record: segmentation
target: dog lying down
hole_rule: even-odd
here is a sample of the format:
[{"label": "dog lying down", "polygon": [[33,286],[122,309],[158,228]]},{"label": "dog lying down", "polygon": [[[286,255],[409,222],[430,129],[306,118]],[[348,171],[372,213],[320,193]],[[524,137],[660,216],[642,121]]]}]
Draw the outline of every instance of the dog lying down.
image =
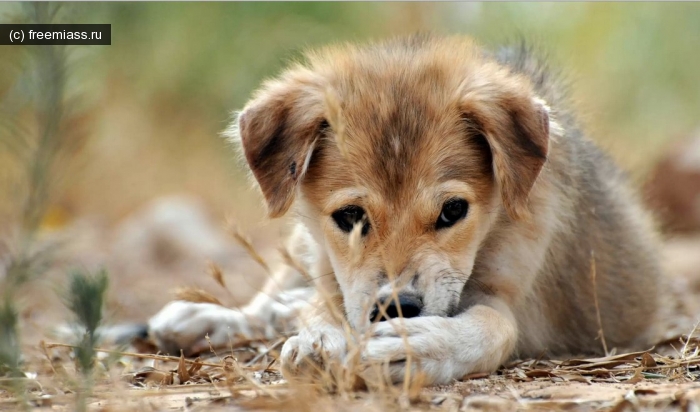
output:
[{"label": "dog lying down", "polygon": [[149,321],[150,335],[166,352],[190,354],[258,335],[268,336],[299,331],[282,346],[281,361],[285,376],[296,376],[314,362],[317,367],[357,359],[361,363],[383,362],[391,381],[403,381],[407,367],[422,371],[426,384],[446,383],[472,373],[493,371],[510,358],[603,353],[602,333],[608,348],[648,348],[659,333],[663,285],[658,256],[659,247],[651,219],[615,164],[583,135],[555,77],[523,46],[492,53],[463,37],[414,36],[363,46],[334,46],[308,53],[305,60],[263,84],[225,134],[239,146],[264,199],[270,217],[293,216],[297,224],[288,243],[292,265],[285,265],[248,305],[237,310],[206,303],[171,302]]}]

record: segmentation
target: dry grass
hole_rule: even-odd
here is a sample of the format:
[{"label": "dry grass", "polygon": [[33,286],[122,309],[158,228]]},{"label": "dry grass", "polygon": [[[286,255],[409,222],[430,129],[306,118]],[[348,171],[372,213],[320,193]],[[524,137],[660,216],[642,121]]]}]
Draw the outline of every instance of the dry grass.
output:
[{"label": "dry grass", "polygon": [[[287,381],[282,377],[278,360],[285,337],[271,341],[257,340],[243,342],[223,350],[216,348],[196,359],[97,347],[98,357],[94,386],[87,408],[98,410],[158,410],[174,408],[189,410],[213,410],[224,409],[305,411],[312,410],[480,410],[500,411],[521,410],[667,410],[694,411],[700,403],[700,342],[696,325],[689,334],[668,340],[647,351],[616,354],[599,358],[589,358],[553,360],[534,359],[512,362],[495,373],[470,375],[451,385],[429,388],[422,388],[420,373],[406,377],[406,384],[395,386],[381,378],[382,365],[367,366],[359,364],[358,355],[367,336],[350,336],[359,344],[349,349],[352,360],[346,369],[324,357],[310,365],[311,379]],[[24,366],[26,378],[20,379],[28,392],[24,400],[0,391],[0,410],[14,410],[27,401],[30,407],[50,406],[55,410],[74,410],[79,399],[75,389],[81,375],[72,356],[74,345],[41,342],[39,356],[30,358]],[[240,230],[232,230],[232,234],[260,265],[271,267]],[[203,289],[181,289],[181,295],[196,301],[210,301],[212,295]],[[227,288],[222,270],[211,262],[208,269],[220,287]],[[281,252],[283,261],[303,273],[303,268],[284,248]],[[9,384],[11,380],[1,378],[0,387]],[[379,310],[386,311],[387,301]],[[366,379],[372,372],[375,379]]]},{"label": "dry grass", "polygon": [[[689,410],[700,401],[700,386],[697,382],[700,372],[699,338],[684,336],[673,342],[667,342],[656,350],[628,353],[598,358],[558,360],[525,360],[506,365],[495,374],[468,376],[453,385],[423,389],[414,386],[409,393],[392,386],[379,387],[356,391],[329,391],[322,382],[287,382],[282,378],[277,361],[281,342],[261,342],[191,360],[183,358],[101,349],[109,357],[101,357],[100,370],[90,404],[111,410],[129,409],[158,410],[173,407],[185,407],[189,410],[229,408],[233,406],[253,410],[329,410],[362,408],[382,410],[457,410],[460,406],[464,410],[569,410],[574,406],[591,410],[637,410],[641,408],[665,410]],[[29,400],[33,406],[50,405],[57,410],[72,410],[75,400],[70,382],[78,378],[78,374],[70,357],[72,345],[44,344],[46,357],[27,364],[29,372],[25,384],[30,390]],[[18,400],[11,398],[0,399],[0,409],[16,409]],[[673,350],[675,342],[678,348],[676,354],[663,354]]]},{"label": "dry grass", "polygon": [[[231,405],[262,409],[307,410],[314,404],[316,409],[438,409],[451,410],[576,409],[671,408],[694,411],[690,399],[700,400],[694,389],[698,378],[696,338],[673,341],[643,355],[597,367],[592,359],[582,363],[528,360],[510,365],[490,376],[471,376],[451,386],[419,390],[417,384],[395,388],[381,381],[367,392],[342,388],[330,393],[324,385],[283,382],[279,374],[278,354],[284,338],[271,341],[251,341],[196,361],[108,348],[98,356],[97,381],[91,402],[93,409],[110,410],[158,409],[231,409]],[[67,111],[50,111],[50,101],[57,103],[58,88],[42,88],[39,95],[46,124],[63,119],[66,127],[54,128],[39,126],[26,128],[31,162],[10,166],[11,150],[0,154],[13,178],[25,177],[28,184],[19,185],[22,200],[10,191],[0,203],[0,212],[13,211],[11,219],[0,218],[0,229],[9,222],[26,222],[19,226],[54,229],[94,215],[114,224],[150,199],[184,190],[206,200],[218,217],[235,204],[242,222],[258,222],[263,214],[237,170],[230,170],[230,155],[214,137],[222,127],[218,115],[212,115],[212,98],[196,105],[183,94],[172,94],[173,77],[162,77],[163,86],[143,90],[150,77],[122,78],[138,60],[146,70],[152,62],[150,48],[141,49],[143,55],[131,54],[132,42],[111,45],[109,50],[122,50],[107,61],[114,69],[104,77],[105,96],[90,92],[95,101],[84,115],[73,116]],[[572,65],[583,69],[578,96],[609,115],[594,119],[603,129],[596,135],[616,137],[604,141],[622,147],[616,155],[639,175],[652,162],[661,143],[694,123],[690,98],[674,118],[665,105],[677,102],[680,95],[673,89],[678,81],[688,82],[689,76],[659,76],[657,71],[643,71],[649,78],[620,77],[587,62],[598,62],[612,50],[622,50],[620,61],[632,67],[630,56],[651,56],[659,49],[640,35],[638,45],[609,43],[616,33],[628,33],[635,19],[616,19],[626,24],[596,25],[598,17],[663,14],[667,22],[678,21],[671,9],[615,9],[606,6],[574,14],[581,27],[599,28],[590,41],[590,29],[564,40],[563,54],[574,45],[580,50]],[[24,362],[19,365],[27,377],[20,379],[32,406],[74,411],[76,402],[75,383],[80,378],[70,347],[38,345],[37,331],[62,318],[51,288],[40,289],[34,288],[13,295],[21,299],[16,312],[23,333],[33,332],[32,339],[22,338]],[[169,298],[162,290],[196,278],[198,273],[177,277],[182,272],[138,268],[115,275],[118,305],[126,307],[120,315],[131,320],[147,318]],[[236,95],[243,100],[257,78],[231,66],[231,61],[185,64],[186,45],[177,53],[160,55],[161,65],[186,68],[198,75],[187,78],[208,78],[225,96]],[[181,290],[181,298],[240,306],[247,289],[226,279],[218,265],[211,264],[207,283]],[[417,26],[408,20],[435,26],[428,5],[410,9],[391,8],[392,20],[381,14],[373,20],[385,32]],[[279,52],[253,41],[247,54],[225,36],[219,37],[236,51],[228,54],[251,71],[276,63]],[[678,51],[669,56],[666,72],[686,61],[692,42],[684,42],[682,26],[666,24],[673,31],[654,38],[665,44],[676,44]],[[556,29],[557,25],[541,25],[541,11],[499,8],[488,8],[497,16],[510,16],[527,25]],[[299,27],[315,23],[307,17],[284,16],[280,22],[277,15],[263,21],[276,23],[275,33],[283,33],[280,49],[305,42],[289,36],[289,22],[302,17]],[[341,148],[346,146],[341,108],[333,95],[327,96],[334,111],[329,116]],[[22,402],[4,390],[15,381],[0,377],[0,410],[17,410]],[[23,246],[13,251],[22,255],[20,268],[31,262],[38,273],[45,269],[33,251]],[[34,122],[31,112],[3,117],[3,121]],[[183,13],[184,19],[204,22],[209,30],[214,18]],[[644,112],[660,112],[674,121],[657,122],[658,116],[643,116]],[[259,273],[237,264],[235,269],[255,279]],[[164,36],[150,36],[162,46],[173,43]],[[644,98],[623,91],[639,89],[645,83]],[[122,15],[129,21],[140,15],[132,8]],[[487,18],[478,20],[486,27],[503,27]],[[63,273],[43,279],[60,285]],[[87,125],[104,125],[88,138]],[[366,9],[346,11],[366,20]],[[58,175],[69,187],[47,183]],[[164,14],[163,20],[177,23],[178,15]],[[214,68],[206,77],[199,74],[203,66]],[[233,15],[244,15],[245,21],[258,18],[234,10]],[[220,84],[238,83],[233,93]],[[262,254],[256,253],[265,271],[269,271]],[[68,143],[56,157],[58,142]],[[171,381],[158,379],[159,373],[173,377]],[[141,369],[143,381],[131,379]],[[191,41],[192,50],[199,50],[199,41]],[[100,65],[89,69],[101,75]],[[691,9],[677,11],[690,17]],[[257,24],[267,33],[269,24]],[[90,252],[105,252],[95,245]],[[283,256],[290,266],[298,263]],[[360,26],[348,25],[351,33]],[[147,99],[134,98],[145,92]],[[694,89],[686,87],[686,98]],[[320,36],[329,36],[325,27]],[[252,240],[260,241],[260,232]]]},{"label": "dry grass", "polygon": [[593,287],[592,289],[593,291],[594,304],[596,312],[596,318],[599,329],[598,332],[598,337],[601,341],[605,355],[609,355],[610,353],[608,349],[603,328],[598,298],[597,292],[596,271],[596,264],[594,251],[591,251],[591,279]]}]

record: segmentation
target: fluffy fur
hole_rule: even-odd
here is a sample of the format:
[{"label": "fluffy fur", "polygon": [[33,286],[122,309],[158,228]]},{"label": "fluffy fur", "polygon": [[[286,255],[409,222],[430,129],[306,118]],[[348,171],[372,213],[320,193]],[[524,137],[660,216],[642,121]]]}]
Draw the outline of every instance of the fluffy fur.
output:
[{"label": "fluffy fur", "polygon": [[[428,383],[444,383],[474,372],[492,372],[509,358],[602,352],[601,329],[608,347],[645,348],[657,337],[663,286],[653,225],[617,166],[581,133],[564,97],[566,91],[526,47],[508,48],[493,54],[464,37],[414,36],[376,44],[335,46],[308,53],[305,60],[265,83],[239,115],[228,135],[239,143],[246,162],[263,195],[271,217],[293,215],[298,223],[289,245],[314,282],[315,301],[329,299],[341,315],[339,320],[326,309],[312,311],[302,320],[300,333],[287,341],[281,355],[286,375],[295,375],[308,359],[344,362],[349,346],[348,330],[370,336],[361,350],[361,362],[389,361],[387,372],[394,382],[404,379],[408,352],[417,359]],[[217,326],[232,333],[251,330],[251,324],[275,325],[282,319],[298,319],[298,309],[306,306],[308,294],[296,292],[300,298],[281,306],[274,296],[286,289],[310,286],[298,272],[287,267],[246,309]],[[421,303],[420,316],[371,323],[369,314],[376,302],[400,295],[415,296]],[[164,325],[179,315],[160,315],[167,320],[151,321],[151,333],[174,347],[192,347],[203,331],[173,331]],[[443,207],[451,198],[468,201],[467,216],[447,228],[435,229]],[[366,215],[351,234],[341,230],[331,215],[349,205],[361,207]]]}]

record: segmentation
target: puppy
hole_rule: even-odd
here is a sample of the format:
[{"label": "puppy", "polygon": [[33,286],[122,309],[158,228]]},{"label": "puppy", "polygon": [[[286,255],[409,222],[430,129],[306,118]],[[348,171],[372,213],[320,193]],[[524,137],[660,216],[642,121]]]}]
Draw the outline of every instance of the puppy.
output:
[{"label": "puppy", "polygon": [[[408,366],[422,370],[426,384],[446,383],[470,373],[493,371],[510,358],[602,353],[611,348],[648,348],[659,332],[663,286],[654,226],[621,172],[580,130],[556,79],[524,46],[492,53],[463,37],[413,36],[365,46],[343,45],[308,53],[305,60],[265,83],[240,113],[226,135],[240,144],[244,158],[265,199],[270,218],[292,215],[298,223],[288,245],[297,264],[286,267],[241,311],[204,304],[173,302],[150,321],[150,332],[164,348],[200,348],[205,331],[216,337],[215,344],[226,345],[236,334],[269,336],[300,326],[299,334],[287,340],[281,352],[285,374],[294,375],[308,359],[345,361],[352,340],[347,331],[368,336],[360,350],[361,362],[385,362],[390,380],[403,381]],[[301,319],[298,311],[313,305],[320,309]],[[416,362],[406,362],[409,352]]]}]

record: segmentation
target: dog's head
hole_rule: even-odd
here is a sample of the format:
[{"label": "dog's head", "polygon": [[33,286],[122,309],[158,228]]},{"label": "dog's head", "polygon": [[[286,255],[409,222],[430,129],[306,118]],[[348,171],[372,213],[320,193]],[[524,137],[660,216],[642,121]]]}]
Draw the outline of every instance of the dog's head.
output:
[{"label": "dog's head", "polygon": [[462,290],[471,273],[479,247],[497,218],[522,219],[528,212],[528,196],[547,158],[549,137],[547,109],[535,96],[530,82],[487,57],[467,39],[412,38],[363,48],[346,46],[309,54],[307,63],[292,67],[278,78],[267,82],[239,115],[237,125],[244,156],[264,196],[271,217],[283,216],[292,206],[328,254],[343,296],[348,320],[359,329],[369,324],[375,300],[390,298],[393,289],[399,291],[403,316],[451,316],[458,307]]}]

